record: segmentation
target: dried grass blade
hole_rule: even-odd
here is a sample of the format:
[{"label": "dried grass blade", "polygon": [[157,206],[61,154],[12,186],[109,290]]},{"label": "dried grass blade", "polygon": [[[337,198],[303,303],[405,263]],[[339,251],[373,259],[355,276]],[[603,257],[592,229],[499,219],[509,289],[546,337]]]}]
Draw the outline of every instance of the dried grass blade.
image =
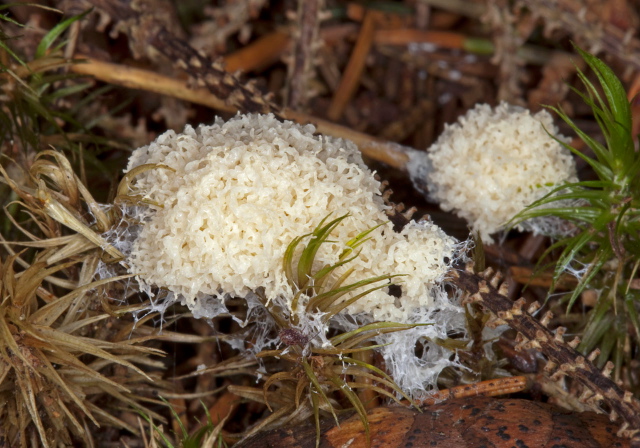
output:
[{"label": "dried grass blade", "polygon": [[267,393],[269,387],[276,382],[289,380],[290,381],[294,381],[297,379],[291,373],[287,372],[279,372],[270,376],[264,384],[263,387],[263,395],[264,401],[270,411],[272,411],[271,407],[268,400]]},{"label": "dried grass blade", "polygon": [[295,394],[295,402],[296,408],[300,407],[301,398],[307,385],[308,387],[308,382],[306,381],[304,376],[301,376],[298,380],[296,385]]},{"label": "dried grass blade", "polygon": [[202,442],[200,448],[214,448],[214,444],[219,440],[219,438],[222,434],[222,429],[226,423],[228,419],[230,414],[226,415],[213,429],[208,435]]},{"label": "dried grass blade", "polygon": [[[153,380],[147,374],[129,362],[123,360],[119,357],[112,354],[96,346],[96,341],[90,338],[86,338],[78,336],[72,336],[48,327],[37,326],[37,330],[45,339],[53,345],[70,350],[75,350],[79,352],[93,355],[113,362],[114,363],[130,368],[150,381]],[[119,344],[104,342],[101,345],[113,348],[118,348]]]},{"label": "dried grass blade", "polygon": [[[48,177],[55,185],[68,199],[69,205],[78,210],[81,206],[80,197],[77,186],[79,182],[75,179],[75,175],[68,159],[58,152],[51,150],[45,150],[36,154],[36,159],[30,169],[30,174],[36,179],[40,179],[44,176]],[[49,160],[43,159],[46,156],[53,156],[56,160],[57,164]]]},{"label": "dried grass blade", "polygon": [[292,413],[296,409],[292,403],[291,405],[282,407],[274,412],[248,431],[238,443],[239,445],[243,441],[266,428],[267,426],[272,424],[282,418]]},{"label": "dried grass blade", "polygon": [[37,154],[37,160],[31,168],[31,172],[34,177],[38,178],[40,173],[47,175],[54,174],[45,169],[38,173],[37,164],[40,162],[48,162],[40,159],[45,156],[51,156],[55,158],[58,165],[51,168],[58,170],[60,175],[56,177],[58,186],[69,198],[72,206],[78,209],[80,208],[80,197],[82,197],[96,220],[97,227],[103,232],[110,228],[111,224],[106,214],[99,205],[85,186],[76,175],[71,165],[66,157],[61,153],[51,150],[46,150]]},{"label": "dried grass blade", "polygon": [[139,436],[140,434],[138,430],[134,427],[119,419],[118,419],[104,409],[90,402],[87,403],[88,406],[94,414],[100,417],[100,419],[110,426],[118,428],[122,428],[130,432],[135,435]]},{"label": "dried grass blade", "polygon": [[310,388],[310,393],[313,397],[314,393],[316,393],[320,395],[324,401],[328,406],[330,411],[334,418],[336,424],[339,424],[337,416],[330,401],[324,391],[315,373],[312,368],[307,361],[308,360],[303,360],[301,364],[306,374],[313,386],[313,388]]},{"label": "dried grass blade", "polygon": [[20,384],[18,388],[29,413],[32,421],[36,427],[43,445],[46,448],[50,447],[46,436],[46,432],[42,423],[38,410],[32,383],[31,382],[32,378],[31,375],[18,373],[16,376],[16,381]]},{"label": "dried grass blade", "polygon": [[49,216],[69,228],[82,235],[97,246],[105,251],[115,260],[120,260],[125,258],[123,254],[104,239],[104,238],[78,219],[66,208],[58,201],[52,197],[42,184],[37,192],[37,196],[43,203],[44,209]]},{"label": "dried grass blade", "polygon": [[31,362],[24,356],[13,335],[6,321],[6,306],[2,305],[0,308],[0,339],[4,342],[0,347],[0,352],[4,358],[3,361],[16,368],[16,364],[12,360],[12,356],[9,355],[5,349],[7,348],[11,351],[13,356],[17,357],[24,365],[35,370],[35,368]]},{"label": "dried grass blade", "polygon": [[68,308],[74,299],[87,291],[102,285],[112,282],[126,279],[132,277],[132,273],[120,276],[99,280],[82,286],[77,288],[68,294],[44,306],[30,316],[28,320],[31,324],[44,327],[49,326],[55,322]]},{"label": "dried grass blade", "polygon": [[30,301],[34,296],[38,288],[44,279],[54,273],[78,263],[75,261],[71,261],[60,265],[45,269],[46,262],[37,262],[24,271],[18,274],[13,274],[18,278],[11,298],[13,306],[20,308]]},{"label": "dried grass blade", "polygon": [[328,378],[347,398],[350,402],[358,414],[365,430],[365,433],[367,446],[371,446],[369,422],[367,416],[367,411],[357,395],[351,389],[345,381],[338,376],[333,376]]},{"label": "dried grass blade", "polygon": [[[38,351],[37,356],[44,367],[44,369],[38,369],[39,372],[66,393],[69,398],[73,401],[92,422],[98,426],[98,422],[94,418],[90,412],[85,406],[83,402],[69,387],[67,383],[58,373],[44,354]],[[58,406],[57,402],[54,406]]]},{"label": "dried grass blade", "polygon": [[[47,264],[51,265],[63,260],[76,256],[95,248],[95,244],[90,241],[84,236],[79,234],[71,235],[71,241],[61,247],[46,259]],[[46,243],[47,239],[42,242]]]}]

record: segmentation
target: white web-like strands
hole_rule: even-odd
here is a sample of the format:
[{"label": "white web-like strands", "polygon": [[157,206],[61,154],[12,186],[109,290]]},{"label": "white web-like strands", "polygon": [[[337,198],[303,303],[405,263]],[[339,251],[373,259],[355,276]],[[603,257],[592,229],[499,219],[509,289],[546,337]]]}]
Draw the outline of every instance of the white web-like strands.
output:
[{"label": "white web-like strands", "polygon": [[[570,222],[557,216],[549,215],[544,215],[523,221],[516,227],[519,229],[529,231],[537,235],[547,236],[557,240],[574,235],[577,231],[577,227]],[[589,204],[583,200],[559,200],[551,202],[535,208],[536,211],[542,211],[547,208],[558,208],[565,209],[573,207],[582,207]],[[567,189],[557,192],[556,195],[564,194],[568,193]]]},{"label": "white web-like strands", "polygon": [[[386,369],[401,390],[414,399],[420,399],[425,397],[436,388],[437,379],[444,368],[451,366],[462,367],[457,358],[456,353],[434,342],[439,339],[447,339],[451,333],[466,334],[464,308],[456,301],[450,301],[445,291],[441,289],[432,291],[435,306],[414,309],[409,324],[424,324],[410,329],[379,335],[374,338],[376,344],[384,345],[378,349],[383,358]],[[340,315],[335,318],[337,324],[347,332],[373,322],[371,316],[363,313],[356,316]]]},{"label": "white web-like strands", "polygon": [[424,308],[415,310],[410,323],[423,323],[427,325],[400,332],[387,334],[378,338],[378,342],[387,345],[380,350],[389,372],[401,389],[413,398],[419,399],[427,395],[431,390],[436,388],[437,379],[444,368],[451,366],[460,366],[456,353],[435,343],[436,339],[447,339],[451,333],[466,333],[463,308],[449,301],[444,291],[433,290],[436,307],[428,309]]},{"label": "white web-like strands", "polygon": [[[127,271],[128,267],[126,261],[130,255],[135,241],[145,220],[149,218],[149,211],[147,207],[123,203],[119,204],[103,204],[102,209],[106,212],[115,212],[119,218],[118,222],[101,235],[106,241],[124,255],[124,260],[116,263],[108,263],[101,260],[98,265],[95,274],[95,279],[106,279],[115,277]],[[117,294],[109,294],[108,299],[115,300],[121,304],[130,303],[130,298],[142,292],[149,298],[149,305],[142,310],[134,311],[131,314],[136,323],[149,314],[158,313],[159,317],[155,324],[161,328],[165,320],[164,316],[167,309],[177,301],[174,293],[163,289],[153,288],[146,285],[141,285],[135,278],[131,277],[116,282]]]},{"label": "white web-like strands", "polygon": [[575,277],[579,281],[581,281],[586,273],[590,270],[590,264],[586,264],[576,259],[575,259],[566,265],[564,270],[569,274]]},{"label": "white web-like strands", "polygon": [[[438,339],[446,339],[451,333],[464,334],[464,311],[455,297],[450,301],[442,286],[435,286],[429,290],[428,306],[412,307],[409,320],[403,323],[429,324],[407,330],[375,337],[375,343],[385,345],[379,349],[389,372],[401,389],[414,398],[423,397],[434,389],[440,372],[448,366],[461,366],[455,353],[434,342]],[[251,293],[244,297],[247,308],[242,319],[235,313],[230,313],[226,304],[233,297],[221,291],[216,295],[199,293],[195,298],[194,317],[204,319],[210,322],[216,317],[228,315],[241,327],[246,329],[236,334],[236,338],[224,339],[232,348],[254,355],[265,349],[275,349],[282,346],[277,326],[258,295]],[[323,312],[305,312],[309,297],[301,295],[295,314],[298,324],[290,326],[309,339],[306,350],[312,347],[326,348],[332,346],[328,336],[332,327],[348,331],[374,321],[374,317],[368,313],[359,313],[354,316],[344,312],[325,323]],[[129,254],[148,210],[139,207],[121,206],[121,222],[103,236],[125,255]],[[165,289],[138,283],[130,278],[123,287],[130,294],[141,291],[149,298],[149,304],[145,309],[134,314],[134,319],[138,321],[152,312],[160,315],[155,324],[161,327],[165,321],[164,316],[170,306],[177,302],[187,303],[183,297]],[[473,242],[468,240],[456,244],[446,262],[449,267],[465,258]],[[270,306],[281,310],[284,314],[291,313],[289,297],[277,297],[270,302]],[[100,278],[112,277],[122,267],[101,263],[97,273]],[[442,281],[442,277],[437,280],[437,285]],[[399,282],[402,286],[402,277]]]}]

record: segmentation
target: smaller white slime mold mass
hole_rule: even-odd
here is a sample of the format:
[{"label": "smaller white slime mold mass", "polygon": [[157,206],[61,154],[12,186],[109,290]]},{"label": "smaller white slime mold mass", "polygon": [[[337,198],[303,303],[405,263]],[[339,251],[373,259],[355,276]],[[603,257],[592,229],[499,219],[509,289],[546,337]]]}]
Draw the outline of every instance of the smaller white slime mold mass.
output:
[{"label": "smaller white slime mold mass", "polygon": [[502,102],[495,110],[486,104],[480,104],[459,119],[457,123],[446,126],[445,130],[428,151],[429,169],[426,177],[430,197],[439,203],[445,211],[452,211],[466,220],[485,242],[492,242],[490,235],[500,230],[516,214],[560,184],[577,181],[575,163],[569,151],[547,134],[546,130],[560,140],[568,143],[569,139],[559,134],[550,114],[545,109],[532,116],[529,110]]},{"label": "smaller white slime mold mass", "polygon": [[[402,294],[398,300],[384,289],[374,292],[355,302],[347,311],[351,313],[367,312],[376,320],[408,321],[413,309],[430,306],[434,300],[434,286],[444,275],[454,254],[455,241],[431,222],[411,222],[399,233],[394,232],[384,211],[386,207],[380,195],[380,184],[363,162],[355,144],[344,140],[314,135],[314,127],[279,121],[273,115],[238,115],[225,123],[218,118],[212,126],[186,127],[181,135],[169,130],[148,146],[137,149],[131,157],[127,171],[143,164],[163,164],[173,169],[157,167],[136,177],[133,194],[139,194],[161,207],[150,207],[129,259],[131,270],[145,286],[154,285],[171,290],[198,315],[209,315],[204,309],[212,298],[221,301],[227,296],[245,297],[261,287],[269,300],[280,297],[286,300],[294,294],[287,282],[282,265],[284,252],[294,238],[310,232],[331,212],[330,219],[349,214],[330,236],[331,243],[324,244],[317,257],[318,263],[335,263],[348,240],[376,225],[383,224],[372,233],[355,260],[333,273],[336,278],[348,268],[355,268],[348,283],[386,274],[407,274],[400,278]],[[210,298],[201,301],[203,293]]]}]

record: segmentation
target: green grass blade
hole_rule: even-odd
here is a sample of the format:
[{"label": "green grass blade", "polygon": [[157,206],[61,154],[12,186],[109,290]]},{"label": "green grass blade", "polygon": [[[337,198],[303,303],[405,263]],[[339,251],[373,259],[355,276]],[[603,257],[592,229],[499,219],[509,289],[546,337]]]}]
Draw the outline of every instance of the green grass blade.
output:
[{"label": "green grass blade", "polygon": [[600,258],[597,258],[591,262],[588,270],[579,282],[577,286],[570,296],[569,301],[567,305],[567,312],[568,312],[580,295],[590,283],[596,275],[601,269],[608,260],[605,256]]},{"label": "green grass blade", "polygon": [[601,180],[608,179],[613,179],[613,173],[610,167],[611,159],[606,148],[577,127],[573,122],[564,112],[557,108],[552,106],[546,106],[551,110],[557,113],[596,154],[597,160],[591,158],[564,142],[556,139],[562,146],[581,158],[593,168]]},{"label": "green grass blade", "polygon": [[327,224],[323,226],[324,221],[328,218],[324,219],[313,232],[310,240],[302,253],[298,262],[297,272],[298,286],[301,290],[307,285],[312,275],[312,270],[316,255],[322,244],[326,242],[330,234],[348,215],[348,213],[331,221]]},{"label": "green grass blade", "polygon": [[315,425],[316,429],[316,441],[315,446],[318,448],[320,444],[321,430],[320,426],[319,405],[319,400],[317,395],[311,391],[310,395],[312,403],[312,407],[314,418]]},{"label": "green grass blade", "polygon": [[616,75],[606,64],[596,57],[576,46],[574,47],[592,69],[598,78],[616,123],[623,127],[626,133],[630,136],[631,122],[631,111],[624,87]]},{"label": "green grass blade", "polygon": [[327,322],[331,318],[339,313],[358,300],[367,295],[375,291],[379,290],[383,288],[392,285],[390,284],[384,284],[369,289],[349,299],[331,306],[326,309],[326,315],[322,317],[323,322]]},{"label": "green grass blade", "polygon": [[90,87],[92,85],[89,83],[79,84],[73,85],[58,89],[48,95],[41,96],[43,102],[50,103],[58,99],[78,93]]},{"label": "green grass blade", "polygon": [[[406,330],[420,326],[424,326],[433,325],[428,323],[414,324],[405,324],[394,322],[375,322],[360,327],[354,330],[337,335],[330,339],[330,342],[336,347],[342,344],[346,345],[349,340],[356,336],[362,335],[364,333],[374,332],[376,335],[381,334]],[[370,335],[365,334],[365,339],[370,337]]]},{"label": "green grass blade", "polygon": [[167,448],[174,448],[174,446],[168,438],[164,434],[162,430],[153,422],[149,416],[140,409],[136,409],[136,411],[144,420],[148,422],[151,427],[160,438]]},{"label": "green grass blade", "polygon": [[597,219],[601,217],[604,212],[601,208],[586,207],[572,207],[540,208],[528,209],[516,216],[518,224],[528,219],[547,216],[554,216],[565,219],[569,221],[579,221],[587,223],[594,223]]},{"label": "green grass blade", "polygon": [[366,409],[359,398],[348,385],[347,383],[338,376],[335,375],[328,378],[346,397],[350,402],[358,414],[365,430],[365,434],[367,446],[370,446],[371,441],[370,438],[370,429]]},{"label": "green grass blade", "polygon": [[[329,399],[325,393],[316,375],[306,359],[302,359],[301,365],[306,375],[309,379],[318,395],[324,400],[333,416],[336,424],[339,424],[338,418]],[[313,396],[313,389],[310,394]]]},{"label": "green grass blade", "polygon": [[[329,274],[338,268],[344,265],[349,263],[354,260],[359,256],[360,252],[350,258],[344,259],[332,265],[328,265],[319,270],[313,277],[314,283],[313,281],[314,288],[317,293],[321,292],[325,281],[328,279]],[[354,270],[352,269],[346,272],[351,272]],[[334,283],[334,289],[336,286]]]},{"label": "green grass blade", "polygon": [[361,287],[363,287],[376,282],[388,280],[394,277],[401,276],[399,275],[383,275],[360,281],[322,293],[312,298],[307,305],[307,310],[312,311],[318,310],[325,311],[334,303],[343,296]]},{"label": "green grass blade", "polygon": [[627,292],[624,297],[624,303],[625,309],[633,326],[635,330],[636,334],[640,335],[640,320],[636,306],[636,305],[640,300],[640,293],[636,292]]},{"label": "green grass blade", "polygon": [[566,246],[559,258],[557,262],[555,273],[558,277],[565,271],[570,262],[574,260],[580,250],[593,239],[592,232],[584,232],[573,237],[566,239]]},{"label": "green grass blade", "polygon": [[372,232],[386,223],[382,223],[369,229],[361,233],[352,239],[345,244],[349,247],[343,251],[339,258],[342,260],[345,257],[355,249],[370,239],[366,237]]},{"label": "green grass blade", "polygon": [[93,10],[92,8],[78,15],[73,16],[63,21],[50,30],[42,39],[36,49],[35,55],[35,59],[37,59],[44,56],[46,52],[60,35],[64,32],[75,22],[84,18],[87,14]]},{"label": "green grass blade", "polygon": [[371,364],[358,360],[354,358],[344,356],[342,359],[346,362],[365,368],[372,371],[376,373],[381,377],[389,381],[393,382],[393,380],[387,373]]},{"label": "green grass blade", "polygon": [[[4,50],[7,54],[8,54],[17,62],[24,67],[28,67],[28,65],[14,52],[4,43],[4,40],[0,40],[0,49]],[[10,72],[4,64],[0,64],[0,68],[1,66],[3,68],[3,72],[7,73]],[[17,78],[18,77],[14,75],[14,77],[16,77]]]},{"label": "green grass blade", "polygon": [[287,246],[283,259],[283,269],[289,285],[295,292],[298,284],[298,280],[294,273],[293,264],[293,258],[297,247],[300,242],[306,237],[311,234],[307,234],[297,237]]}]

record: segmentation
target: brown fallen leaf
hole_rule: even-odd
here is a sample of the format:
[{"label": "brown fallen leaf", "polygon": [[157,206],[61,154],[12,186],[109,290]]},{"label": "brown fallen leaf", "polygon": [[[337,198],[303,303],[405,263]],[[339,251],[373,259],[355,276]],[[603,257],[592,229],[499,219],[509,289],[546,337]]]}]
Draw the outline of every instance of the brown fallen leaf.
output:
[{"label": "brown fallen leaf", "polygon": [[[572,413],[548,404],[519,399],[499,399],[484,397],[473,397],[461,399],[452,399],[442,403],[425,407],[419,412],[414,409],[396,406],[378,407],[368,412],[371,435],[371,447],[388,448],[417,447],[462,448],[490,447],[499,448],[523,447],[538,448],[564,447],[597,448],[630,447],[629,440],[616,437],[616,426],[610,423],[607,416],[591,413]],[[315,425],[304,425],[299,427],[281,429],[259,434],[236,446],[238,448],[271,448],[315,447]],[[354,448],[367,446],[364,431],[358,415],[342,418],[340,426],[328,420],[323,423],[320,447],[334,448],[345,447]]]}]

